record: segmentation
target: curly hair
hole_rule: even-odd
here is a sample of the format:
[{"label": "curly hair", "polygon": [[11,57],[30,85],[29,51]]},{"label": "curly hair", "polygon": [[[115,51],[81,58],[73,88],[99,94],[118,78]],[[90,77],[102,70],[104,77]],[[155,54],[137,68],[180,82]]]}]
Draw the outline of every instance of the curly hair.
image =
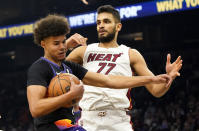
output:
[{"label": "curly hair", "polygon": [[64,16],[55,14],[51,14],[37,21],[36,22],[34,25],[33,36],[34,34],[34,42],[39,45],[41,45],[41,41],[48,37],[53,36],[65,35],[69,33],[70,31],[70,29],[67,18]]},{"label": "curly hair", "polygon": [[120,23],[121,21],[120,14],[119,13],[113,6],[109,5],[105,5],[98,7],[97,12],[97,14],[104,13],[104,12],[109,13],[111,13],[115,19],[116,22]]}]

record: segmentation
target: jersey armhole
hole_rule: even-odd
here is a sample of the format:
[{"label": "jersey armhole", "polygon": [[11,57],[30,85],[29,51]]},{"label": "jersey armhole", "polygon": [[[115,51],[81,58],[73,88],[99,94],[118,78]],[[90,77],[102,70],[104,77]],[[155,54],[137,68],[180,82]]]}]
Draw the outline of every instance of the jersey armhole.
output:
[{"label": "jersey armhole", "polygon": [[130,54],[131,48],[128,49],[129,59],[130,64],[132,75],[133,76],[135,76],[135,70],[131,64]]},{"label": "jersey armhole", "polygon": [[88,45],[87,45],[85,50],[82,56],[82,65],[81,66],[85,65],[84,64],[85,55],[88,48]]}]

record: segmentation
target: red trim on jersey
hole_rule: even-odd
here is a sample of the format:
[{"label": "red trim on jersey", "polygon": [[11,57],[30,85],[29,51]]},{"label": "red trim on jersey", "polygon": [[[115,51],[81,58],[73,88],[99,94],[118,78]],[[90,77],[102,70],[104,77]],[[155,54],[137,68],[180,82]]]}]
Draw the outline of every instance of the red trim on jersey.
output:
[{"label": "red trim on jersey", "polygon": [[131,105],[127,108],[130,110],[132,109],[132,101],[130,91],[131,93],[131,89],[129,89],[127,93],[127,96],[129,100],[130,104]]},{"label": "red trim on jersey", "polygon": [[133,127],[134,127],[132,120],[132,116],[128,113],[126,111],[126,115],[130,116],[130,122],[129,122],[131,126],[133,131],[134,131]]}]

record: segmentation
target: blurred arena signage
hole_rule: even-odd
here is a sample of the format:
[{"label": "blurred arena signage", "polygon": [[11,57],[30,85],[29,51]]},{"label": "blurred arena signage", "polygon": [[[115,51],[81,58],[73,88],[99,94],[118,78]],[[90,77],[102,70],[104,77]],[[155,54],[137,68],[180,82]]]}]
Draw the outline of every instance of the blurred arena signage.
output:
[{"label": "blurred arena signage", "polygon": [[[145,2],[137,4],[124,6],[120,7],[116,7],[120,14],[122,20],[135,18],[147,16],[156,15],[160,14],[173,12],[187,10],[198,8],[199,8],[199,0],[161,0],[163,1],[159,1]],[[71,28],[76,27],[86,26],[91,24],[95,24],[96,19],[97,15],[96,12],[89,12],[91,13],[86,13],[68,17]]]},{"label": "blurred arena signage", "polygon": [[[157,1],[145,2],[132,5],[117,7],[116,8],[120,13],[121,19],[123,20],[130,19],[147,16],[157,15],[165,13],[172,13],[172,12],[188,10],[195,9],[199,8],[199,0],[160,0],[162,1]],[[33,30],[34,22],[26,24],[15,25],[4,27],[0,27],[0,39],[4,39],[8,38],[24,36],[29,35],[33,33]],[[75,28],[82,27],[90,25],[95,24],[96,20],[97,14],[96,12],[86,12],[88,13],[77,14],[79,15],[67,16],[67,17],[69,21],[71,28]]]},{"label": "blurred arena signage", "polygon": [[0,39],[12,38],[13,37],[18,37],[32,34],[33,32],[33,28],[34,22],[30,23],[22,24],[18,25],[14,25],[5,27],[0,27]]}]

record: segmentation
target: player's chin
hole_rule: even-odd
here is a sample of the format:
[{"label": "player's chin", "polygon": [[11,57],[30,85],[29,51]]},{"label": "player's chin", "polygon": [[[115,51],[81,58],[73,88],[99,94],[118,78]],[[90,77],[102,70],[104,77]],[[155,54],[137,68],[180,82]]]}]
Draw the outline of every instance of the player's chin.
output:
[{"label": "player's chin", "polygon": [[62,61],[63,60],[65,59],[66,55],[65,54],[61,54],[60,56],[59,54],[57,58]]}]

